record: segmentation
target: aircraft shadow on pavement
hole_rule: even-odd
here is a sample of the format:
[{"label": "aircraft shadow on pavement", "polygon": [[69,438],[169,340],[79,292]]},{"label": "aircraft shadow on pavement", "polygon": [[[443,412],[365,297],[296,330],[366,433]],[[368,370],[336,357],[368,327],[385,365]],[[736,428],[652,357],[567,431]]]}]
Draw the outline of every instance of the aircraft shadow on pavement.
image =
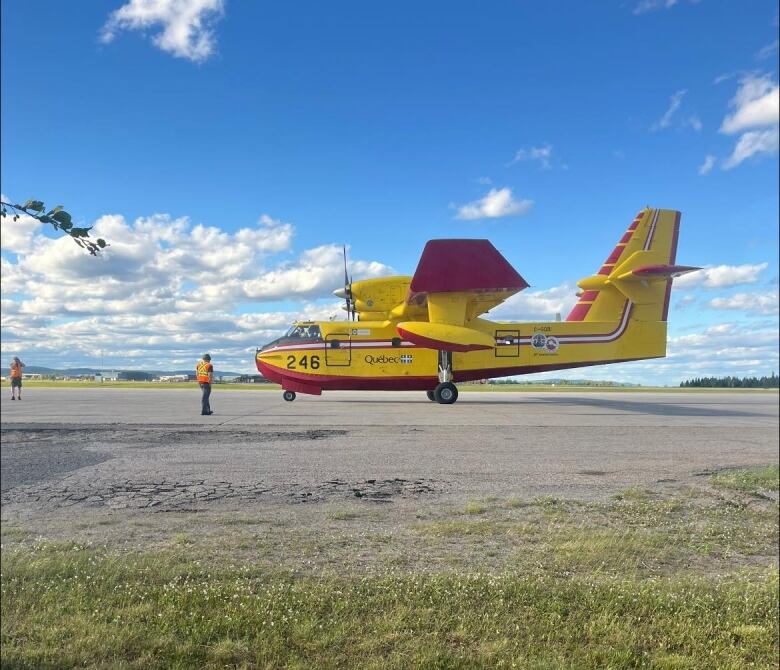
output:
[{"label": "aircraft shadow on pavement", "polygon": [[[546,397],[534,396],[533,400],[504,397],[491,397],[491,399],[479,399],[461,396],[458,402],[470,405],[482,405],[489,406],[504,405],[529,406],[536,403],[544,403],[562,405],[578,405],[584,408],[602,409],[639,414],[648,414],[662,416],[717,417],[766,417],[766,414],[731,409],[728,402],[719,403],[717,409],[713,409],[672,403],[660,403],[586,398],[558,397]],[[351,399],[349,404],[383,404],[388,402],[387,398],[366,399]],[[415,398],[400,399],[389,402],[404,404],[437,405],[432,402]],[[339,402],[339,398],[335,395],[325,401]]]},{"label": "aircraft shadow on pavement", "polygon": [[567,405],[579,405],[585,407],[607,409],[626,412],[664,416],[719,417],[760,417],[765,415],[758,413],[732,409],[729,402],[718,403],[718,408],[714,409],[670,402],[666,403],[643,402],[635,400],[629,401],[613,400],[609,399],[537,397],[534,401],[545,403]]}]

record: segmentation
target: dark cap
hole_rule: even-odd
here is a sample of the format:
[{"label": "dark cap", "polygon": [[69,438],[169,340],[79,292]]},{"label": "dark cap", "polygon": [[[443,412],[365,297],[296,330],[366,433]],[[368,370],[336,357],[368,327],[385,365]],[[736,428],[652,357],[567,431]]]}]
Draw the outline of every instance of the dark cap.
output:
[{"label": "dark cap", "polygon": [[211,359],[211,358],[210,354],[207,353],[202,356],[203,360],[210,361]]}]

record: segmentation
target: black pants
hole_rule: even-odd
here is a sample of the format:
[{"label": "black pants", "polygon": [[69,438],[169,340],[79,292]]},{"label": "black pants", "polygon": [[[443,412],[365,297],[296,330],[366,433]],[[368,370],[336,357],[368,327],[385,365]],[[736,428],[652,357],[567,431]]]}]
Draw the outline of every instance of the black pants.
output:
[{"label": "black pants", "polygon": [[202,414],[208,414],[211,412],[210,407],[209,400],[211,392],[211,383],[199,383],[202,390]]}]

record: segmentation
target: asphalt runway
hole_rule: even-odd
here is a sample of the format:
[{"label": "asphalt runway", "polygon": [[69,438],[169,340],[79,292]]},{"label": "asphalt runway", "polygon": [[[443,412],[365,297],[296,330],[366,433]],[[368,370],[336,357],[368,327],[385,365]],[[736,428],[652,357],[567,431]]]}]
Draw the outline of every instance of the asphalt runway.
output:
[{"label": "asphalt runway", "polygon": [[290,404],[276,391],[214,391],[212,417],[200,417],[198,389],[68,389],[28,388],[21,402],[2,398],[2,517],[22,520],[67,509],[76,514],[88,509],[118,510],[197,511],[220,505],[239,507],[340,501],[415,504],[443,499],[464,500],[488,496],[529,498],[547,496],[589,500],[602,499],[631,486],[650,488],[683,485],[722,469],[778,462],[778,395],[771,393],[463,392],[455,405],[441,406],[414,392],[335,392],[319,397],[300,396]]}]

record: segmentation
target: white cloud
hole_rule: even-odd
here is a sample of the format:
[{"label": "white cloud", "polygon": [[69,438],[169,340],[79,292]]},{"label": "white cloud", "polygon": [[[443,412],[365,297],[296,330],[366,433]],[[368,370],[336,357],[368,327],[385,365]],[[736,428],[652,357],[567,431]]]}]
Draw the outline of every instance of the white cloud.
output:
[{"label": "white cloud", "polygon": [[528,213],[533,205],[533,201],[528,199],[514,200],[511,188],[506,187],[499,189],[491,189],[487,195],[480,199],[468,203],[459,207],[456,219],[473,220],[485,218],[496,218],[514,215],[522,215]]},{"label": "white cloud", "polygon": [[767,293],[740,293],[732,296],[715,298],[709,301],[710,306],[716,309],[744,311],[742,312],[764,315],[771,315],[778,314],[778,292],[769,292]]},{"label": "white cloud", "polygon": [[675,289],[681,288],[686,289],[700,288],[711,289],[722,289],[758,282],[760,273],[768,267],[768,263],[764,262],[759,264],[727,265],[710,266],[693,273],[687,274],[674,280]]},{"label": "white cloud", "polygon": [[732,153],[723,163],[722,167],[726,170],[734,168],[747,159],[755,155],[768,154],[773,154],[777,153],[780,146],[780,134],[777,127],[767,130],[745,132],[739,139]]},{"label": "white cloud", "polygon": [[175,56],[197,62],[205,61],[214,53],[215,45],[211,24],[223,14],[223,0],[131,0],[111,14],[101,31],[100,38],[105,44],[111,42],[120,30],[144,30],[152,28],[161,28],[161,32],[153,36],[152,41],[158,48]]},{"label": "white cloud", "polygon": [[713,155],[707,154],[701,166],[699,167],[698,172],[699,175],[707,175],[711,171],[714,166],[717,158]]},{"label": "white cloud", "polygon": [[[0,245],[4,250],[15,254],[28,252],[34,243],[34,239],[37,232],[44,224],[36,219],[25,214],[21,214],[18,220],[13,220],[13,210],[9,210],[9,216],[0,217]],[[3,195],[2,199],[7,202],[8,201]]]},{"label": "white cloud", "polygon": [[682,105],[682,100],[687,92],[687,89],[682,89],[674,93],[671,97],[669,107],[660,119],[652,124],[651,130],[655,131],[667,128],[671,125],[673,117]]},{"label": "white cloud", "polygon": [[740,85],[734,97],[728,105],[734,108],[734,112],[725,117],[719,131],[726,134],[734,134],[750,128],[758,128],[768,126],[777,125],[780,120],[780,89],[769,75],[758,76],[754,75],[748,75],[740,80]]},{"label": "white cloud", "polygon": [[778,333],[777,324],[769,326],[753,326],[747,323],[722,323],[707,327],[703,330],[695,333],[668,338],[668,357],[671,361],[697,369],[713,370],[709,374],[719,374],[715,371],[723,365],[744,363],[746,355],[768,366],[767,373],[776,368],[778,355],[777,347]]},{"label": "white cloud", "polygon": [[[728,367],[744,368],[742,375],[755,374],[748,369],[759,365],[759,374],[768,374],[773,370],[777,370],[778,353],[777,349],[778,331],[776,324],[768,326],[751,325],[747,323],[722,323],[707,327],[701,331],[681,336],[668,338],[668,360],[683,369],[687,368],[691,371],[705,371],[709,375],[723,374]],[[760,366],[767,366],[763,371]]]},{"label": "white cloud", "polygon": [[538,163],[541,169],[548,169],[551,167],[552,149],[552,145],[546,144],[540,147],[522,148],[517,151],[514,158],[509,164],[510,165],[523,161],[534,161]]},{"label": "white cloud", "polygon": [[687,126],[691,127],[694,131],[698,132],[702,130],[703,126],[701,121],[698,116],[692,114],[683,124],[683,126]]},{"label": "white cloud", "polygon": [[500,320],[542,320],[553,321],[556,314],[561,314],[562,319],[566,317],[577,301],[576,293],[579,289],[568,284],[568,282],[550,289],[531,291],[527,289],[516,294],[490,312],[488,318]]},{"label": "white cloud", "polygon": [[729,73],[723,73],[719,75],[712,81],[716,85],[729,80],[736,76],[737,73],[731,72]]},{"label": "white cloud", "polygon": [[641,0],[635,7],[633,13],[638,15],[661,9],[669,9],[677,4],[678,0]]},{"label": "white cloud", "polygon": [[[245,357],[246,349],[276,337],[293,319],[339,312],[330,293],[343,282],[343,262],[341,246],[334,244],[301,251],[296,259],[290,258],[294,227],[263,214],[256,224],[228,233],[214,226],[193,225],[186,217],[176,219],[160,214],[128,222],[120,215],[102,216],[93,230],[111,243],[97,258],[87,255],[67,237],[47,238],[38,230],[4,231],[2,266],[2,340],[4,349],[28,353],[42,365],[45,359],[61,368],[68,359],[79,365],[99,348],[111,353],[112,366],[131,367],[170,369],[175,362],[197,355],[206,347],[230,357],[237,366]],[[392,274],[392,269],[380,262],[357,259],[350,263],[350,271],[359,278]],[[327,300],[327,308],[314,302],[287,312],[264,313],[262,303],[295,300]],[[257,314],[237,314],[248,303]],[[285,254],[281,261],[273,261],[276,254]],[[16,258],[5,255],[13,250]]]},{"label": "white cloud", "polygon": [[760,60],[764,60],[773,56],[777,52],[780,45],[780,41],[776,39],[771,43],[761,48],[756,54],[756,59]]}]

